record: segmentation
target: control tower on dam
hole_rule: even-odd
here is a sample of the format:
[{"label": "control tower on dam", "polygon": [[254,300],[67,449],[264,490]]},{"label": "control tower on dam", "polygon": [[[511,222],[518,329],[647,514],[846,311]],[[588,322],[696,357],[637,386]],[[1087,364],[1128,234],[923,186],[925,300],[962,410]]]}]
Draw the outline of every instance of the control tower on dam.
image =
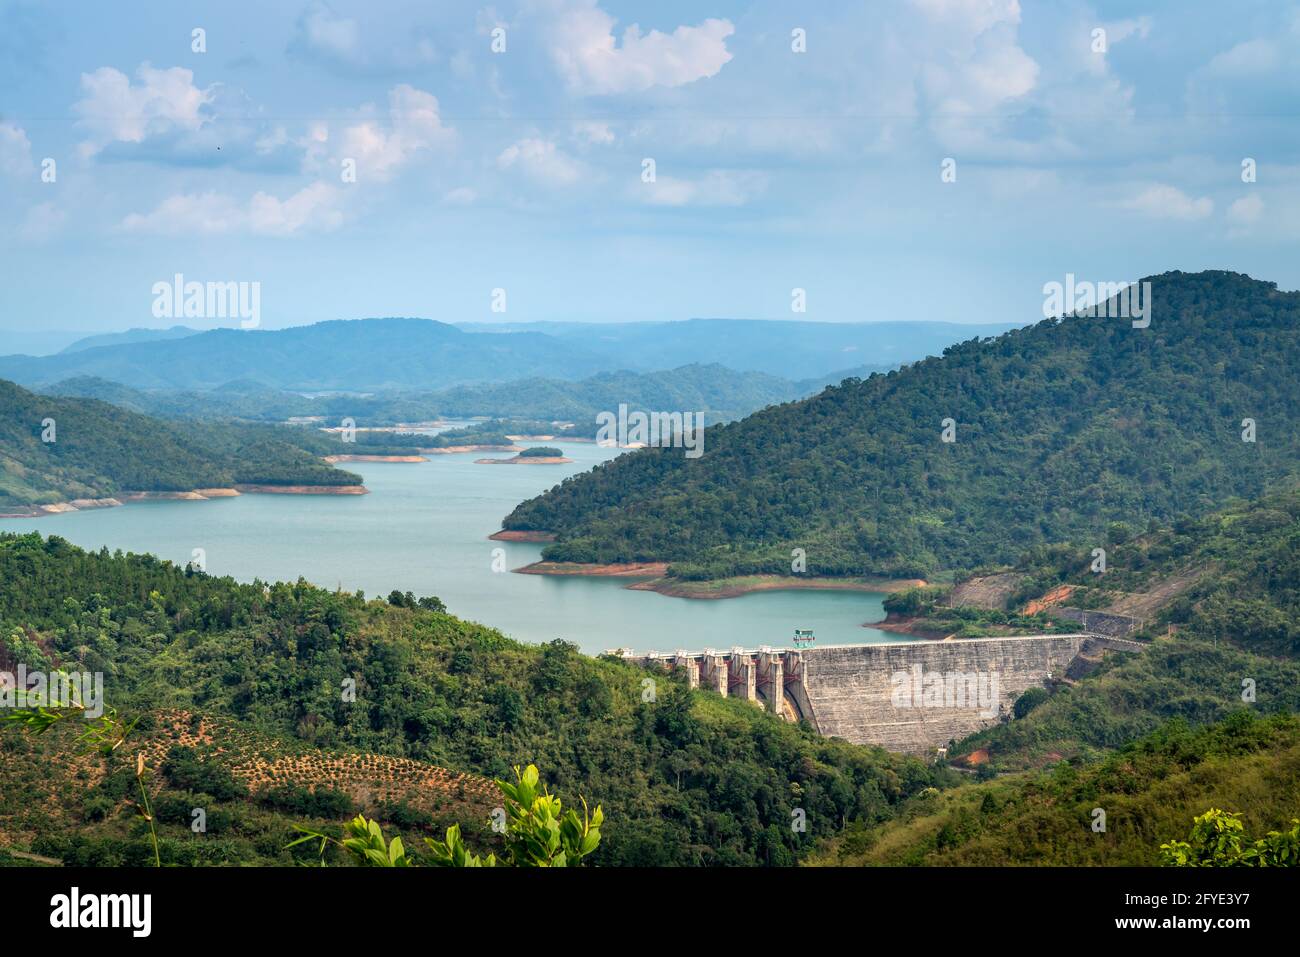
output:
[{"label": "control tower on dam", "polygon": [[805,648],[715,651],[636,654],[622,650],[622,656],[651,668],[680,669],[690,686],[746,699],[791,721],[805,720],[822,734],[905,753],[927,753],[1009,717],[1015,700],[1028,689],[1054,680],[1088,673],[1108,651],[1141,651],[1144,643],[1087,633],[933,641],[915,641]]}]

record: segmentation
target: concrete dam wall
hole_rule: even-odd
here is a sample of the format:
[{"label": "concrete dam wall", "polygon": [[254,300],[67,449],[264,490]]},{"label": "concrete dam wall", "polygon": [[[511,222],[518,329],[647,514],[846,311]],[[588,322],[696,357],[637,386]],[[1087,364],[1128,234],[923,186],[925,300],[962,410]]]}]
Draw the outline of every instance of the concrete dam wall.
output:
[{"label": "concrete dam wall", "polygon": [[1008,717],[1017,698],[1029,688],[1090,671],[1108,650],[1140,651],[1143,644],[1097,634],[1072,634],[938,641],[916,641],[785,650],[764,648],[756,652],[737,648],[726,654],[713,651],[642,656],[624,655],[646,665],[682,669],[690,685],[749,700],[791,720],[806,720],[822,734],[905,753],[927,753]]},{"label": "concrete dam wall", "polygon": [[816,728],[824,735],[840,737],[855,743],[879,745],[893,751],[916,753],[940,747],[999,721],[1010,712],[1015,700],[1031,686],[1042,686],[1048,677],[1062,677],[1088,638],[1083,635],[1021,639],[984,639],[902,643],[818,648],[805,651],[805,691],[814,711]]}]

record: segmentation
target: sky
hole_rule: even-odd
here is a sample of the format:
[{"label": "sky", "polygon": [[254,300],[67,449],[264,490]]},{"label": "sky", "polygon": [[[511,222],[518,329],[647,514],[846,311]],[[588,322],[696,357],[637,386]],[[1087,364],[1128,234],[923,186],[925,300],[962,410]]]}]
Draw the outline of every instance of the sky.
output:
[{"label": "sky", "polygon": [[417,315],[451,322],[616,321],[732,317],[843,321],[918,319],[1027,322],[1040,317],[1047,282],[1132,280],[1168,270],[1235,269],[1295,290],[1300,276],[1300,6],[1284,2],[924,0],[817,2],[548,0],[424,3],[391,0],[0,3],[0,349],[36,331],[232,325],[230,319],[157,316],[155,284],[182,274],[187,281],[258,283],[261,325],[272,328],[338,318]]}]

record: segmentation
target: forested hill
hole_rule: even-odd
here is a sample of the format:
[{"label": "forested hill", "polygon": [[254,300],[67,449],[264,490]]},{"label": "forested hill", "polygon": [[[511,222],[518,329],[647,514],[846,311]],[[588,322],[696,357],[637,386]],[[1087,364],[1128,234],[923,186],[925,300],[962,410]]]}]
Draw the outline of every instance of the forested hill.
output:
[{"label": "forested hill", "polygon": [[[307,749],[321,749],[292,765],[329,766],[338,755],[371,755],[328,782],[362,801],[357,809],[404,829],[412,823],[410,809],[389,807],[363,772],[401,758],[501,778],[512,766],[536,762],[559,793],[603,805],[607,820],[596,864],[784,865],[850,821],[877,822],[926,787],[954,783],[955,773],[908,758],[825,738],[736,699],[687,688],[683,677],[662,674],[647,695],[647,672],[626,662],[585,657],[563,642],[530,647],[444,613],[441,601],[394,592],[387,601],[297,584],[235,583],[144,556],[82,551],[57,537],[0,535],[0,667],[103,672],[105,701],[130,719],[182,708],[195,714],[194,727],[239,725],[224,754],[207,748],[203,780],[226,779],[250,736],[279,744],[258,759],[282,767]],[[121,809],[131,794],[113,789],[114,779],[79,776],[47,804],[33,798],[47,789],[43,764],[14,759],[0,764],[0,847],[17,844],[73,861],[144,860],[148,838]],[[207,784],[171,782],[154,804],[183,808],[178,821],[161,829],[168,863],[207,845],[206,862],[292,862],[284,848],[296,835],[286,824],[262,831],[253,812],[269,795],[218,793]],[[196,842],[189,830],[191,807],[206,807],[210,825],[219,810],[229,826]],[[451,822],[435,802],[424,833],[441,835]],[[17,754],[16,729],[0,727],[0,747]],[[790,827],[797,808],[806,819],[806,832]],[[331,829],[349,813],[335,809]],[[338,693],[352,681],[355,696]],[[407,845],[422,844],[408,829]]]},{"label": "forested hill", "polygon": [[397,391],[365,395],[347,394],[305,395],[236,381],[213,391],[143,391],[97,377],[75,377],[41,389],[49,394],[98,398],[118,406],[165,418],[232,418],[281,422],[292,416],[321,416],[336,422],[348,416],[364,427],[435,420],[441,417],[492,417],[576,423],[578,436],[595,436],[599,411],[616,411],[623,402],[633,409],[702,411],[710,424],[741,417],[767,405],[804,397],[852,373],[796,382],[766,374],[737,372],[720,364],[694,364],[652,372],[608,371],[575,382],[551,377],[534,377],[499,384],[484,383],[434,391]]},{"label": "forested hill", "polygon": [[[1300,468],[1300,434],[1292,427],[1300,410],[1300,296],[1240,274],[1217,272],[1152,276],[1151,325],[1135,329],[1130,319],[1073,316],[950,347],[944,354],[865,381],[849,381],[806,400],[763,410],[743,420],[707,430],[702,458],[686,459],[680,449],[651,449],[625,455],[521,505],[504,522],[506,529],[546,529],[559,535],[544,555],[551,560],[595,562],[669,560],[675,574],[708,577],[758,571],[789,572],[792,548],[805,549],[809,573],[914,575],[1012,562],[1035,544],[1102,541],[1111,522],[1146,523],[1214,509],[1232,496],[1254,498]],[[1243,419],[1255,420],[1256,442],[1243,441]],[[954,420],[955,442],[942,441],[945,419]]]},{"label": "forested hill", "polygon": [[356,485],[360,477],[332,467],[287,440],[276,427],[193,423],[182,427],[94,400],[37,395],[0,379],[0,507],[50,504],[81,498],[104,498],[128,491],[183,491],[230,486],[237,483],[287,485]]},{"label": "forested hill", "polygon": [[620,403],[634,409],[702,412],[709,423],[733,419],[772,404],[806,396],[815,390],[802,384],[759,372],[743,373],[714,363],[688,365],[668,370],[644,373],[624,371],[603,373],[573,383],[552,379],[532,379],[509,383],[462,386],[429,397],[446,416],[487,415],[497,417],[560,419],[575,422],[581,435],[595,435],[597,415],[604,410],[617,413]]}]

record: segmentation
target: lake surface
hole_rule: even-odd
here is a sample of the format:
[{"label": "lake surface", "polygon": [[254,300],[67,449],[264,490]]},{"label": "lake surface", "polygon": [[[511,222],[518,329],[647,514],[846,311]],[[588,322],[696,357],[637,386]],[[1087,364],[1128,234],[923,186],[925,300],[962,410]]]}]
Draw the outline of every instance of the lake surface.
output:
[{"label": "lake surface", "polygon": [[591,654],[619,646],[641,651],[790,645],[794,628],[814,629],[818,645],[907,640],[862,625],[883,619],[882,595],[862,592],[770,591],[725,600],[691,600],[626,589],[627,579],[536,576],[493,571],[494,549],[502,549],[507,570],[539,560],[541,545],[488,541],[515,504],[618,454],[619,450],[582,443],[546,442],[562,448],[574,464],[526,466],[476,465],[477,457],[510,457],[504,453],[433,454],[426,463],[342,463],[340,467],[363,475],[371,494],[363,496],[249,495],[201,502],[159,501],[29,519],[0,519],[0,531],[55,533],[83,547],[148,552],[183,565],[198,547],[205,550],[207,571],[241,580],[308,580],[325,587],[364,590],[368,596],[385,596],[393,589],[440,597],[454,615],[491,625],[518,639],[537,643],[563,637]]}]

